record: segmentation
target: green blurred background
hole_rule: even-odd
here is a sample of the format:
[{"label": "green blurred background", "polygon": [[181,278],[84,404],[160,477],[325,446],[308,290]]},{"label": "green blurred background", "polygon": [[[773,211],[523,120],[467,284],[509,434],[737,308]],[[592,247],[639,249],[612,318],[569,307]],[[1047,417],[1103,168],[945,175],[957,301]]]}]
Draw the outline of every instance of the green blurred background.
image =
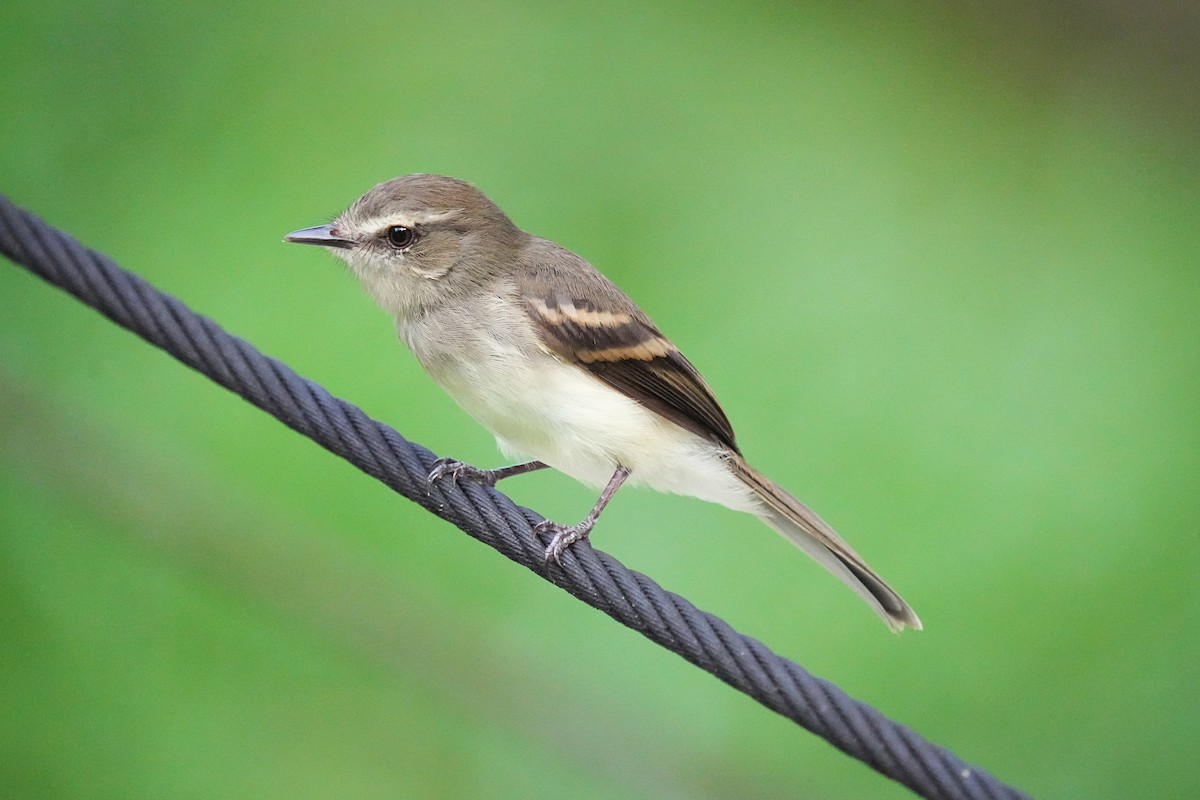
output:
[{"label": "green blurred background", "polygon": [[[488,436],[439,393],[395,339],[389,322],[327,253],[280,244],[284,232],[325,221],[376,182],[411,171],[445,172],[479,184],[521,225],[587,256],[633,295],[707,374],[753,462],[825,514],[917,608],[927,630],[893,637],[851,593],[756,521],[689,499],[623,492],[598,531],[597,545],[957,753],[1042,798],[1169,797],[1200,784],[1197,676],[1200,335],[1200,15],[1183,3],[1015,3],[854,8],[838,3],[632,3],[574,10],[561,4],[73,3],[9,0],[0,14],[0,190],[434,451],[486,465],[502,463]],[[0,796],[41,798],[288,797],[903,798],[908,792],[501,558],[22,270],[0,267]],[[594,495],[561,475],[535,474],[504,486],[517,500],[563,520],[581,517]]]}]

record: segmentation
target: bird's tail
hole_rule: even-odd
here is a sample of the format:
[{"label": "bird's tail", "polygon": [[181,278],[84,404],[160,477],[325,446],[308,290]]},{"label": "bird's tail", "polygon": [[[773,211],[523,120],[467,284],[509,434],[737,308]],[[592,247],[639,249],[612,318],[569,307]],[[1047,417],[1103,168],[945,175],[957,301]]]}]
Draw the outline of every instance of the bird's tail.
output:
[{"label": "bird's tail", "polygon": [[861,596],[879,615],[894,632],[908,627],[922,629],[921,621],[907,603],[876,574],[854,550],[844,541],[812,510],[750,466],[736,455],[730,461],[735,473],[760,499],[762,506],[759,516],[769,525],[807,553]]}]

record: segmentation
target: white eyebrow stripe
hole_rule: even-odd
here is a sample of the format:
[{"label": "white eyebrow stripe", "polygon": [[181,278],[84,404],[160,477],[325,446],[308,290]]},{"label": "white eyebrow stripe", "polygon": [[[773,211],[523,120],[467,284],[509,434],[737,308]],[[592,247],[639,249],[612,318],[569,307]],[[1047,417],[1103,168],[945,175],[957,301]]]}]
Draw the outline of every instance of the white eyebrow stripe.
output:
[{"label": "white eyebrow stripe", "polygon": [[383,228],[392,226],[415,227],[437,223],[451,218],[461,213],[462,209],[454,209],[446,211],[432,212],[417,211],[402,215],[394,214],[387,216],[373,217],[362,223],[362,227],[367,230],[379,230]]}]

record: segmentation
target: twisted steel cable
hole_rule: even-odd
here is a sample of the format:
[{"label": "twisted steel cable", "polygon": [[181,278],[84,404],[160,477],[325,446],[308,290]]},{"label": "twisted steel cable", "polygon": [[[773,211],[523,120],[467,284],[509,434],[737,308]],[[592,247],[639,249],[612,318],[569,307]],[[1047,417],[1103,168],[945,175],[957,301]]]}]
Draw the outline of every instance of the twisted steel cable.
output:
[{"label": "twisted steel cable", "polygon": [[0,195],[0,253],[255,405],[398,492],[535,573],[784,716],[923,797],[941,800],[995,800],[1026,796],[847,694],[725,623],[582,541],[564,554],[561,567],[547,568],[543,562],[544,547],[532,530],[542,515],[517,505],[496,490],[471,481],[426,483],[436,455],[323,389],[186,306]]}]

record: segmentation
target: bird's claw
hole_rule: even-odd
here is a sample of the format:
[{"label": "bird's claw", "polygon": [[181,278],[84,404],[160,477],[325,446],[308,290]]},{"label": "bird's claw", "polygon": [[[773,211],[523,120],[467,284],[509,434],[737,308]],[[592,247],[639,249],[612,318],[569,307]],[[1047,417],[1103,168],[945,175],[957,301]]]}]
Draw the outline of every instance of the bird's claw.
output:
[{"label": "bird's claw", "polygon": [[494,486],[496,481],[493,471],[481,469],[452,458],[441,458],[436,461],[427,478],[427,485],[430,489],[436,482],[448,477],[452,482],[456,482],[463,477],[467,477],[489,486]]},{"label": "bird's claw", "polygon": [[594,524],[588,524],[587,520],[579,524],[570,526],[548,520],[544,520],[535,526],[535,532],[539,534],[552,534],[552,540],[545,550],[543,562],[546,567],[553,563],[561,567],[561,555],[572,545],[588,537]]}]

